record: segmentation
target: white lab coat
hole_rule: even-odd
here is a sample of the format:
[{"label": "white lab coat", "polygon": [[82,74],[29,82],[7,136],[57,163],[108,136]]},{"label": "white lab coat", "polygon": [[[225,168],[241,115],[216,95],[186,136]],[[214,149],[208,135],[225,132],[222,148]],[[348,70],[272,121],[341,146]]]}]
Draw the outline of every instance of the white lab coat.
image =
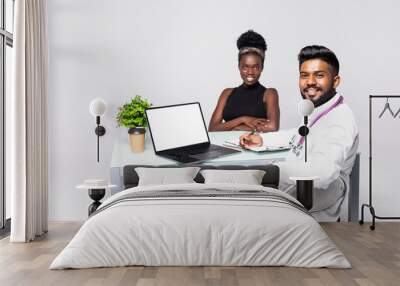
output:
[{"label": "white lab coat", "polygon": [[[336,220],[339,214],[341,202],[343,201],[345,189],[349,184],[349,176],[356,156],[358,145],[358,129],[352,111],[344,101],[344,102],[319,119],[310,129],[310,133],[307,137],[307,145],[308,150],[307,155],[307,166],[304,162],[304,142],[303,147],[298,155],[290,151],[285,161],[277,163],[280,168],[280,189],[295,196],[295,182],[288,178],[292,176],[316,176],[320,178],[314,181],[314,198],[312,211],[317,219],[322,220]],[[309,124],[319,114],[330,107],[333,103],[337,101],[340,95],[336,94],[332,99],[315,109],[309,117]],[[262,135],[264,144],[268,146],[268,133]],[[297,128],[288,133],[298,134]],[[296,145],[300,137],[296,134],[295,143]]]}]

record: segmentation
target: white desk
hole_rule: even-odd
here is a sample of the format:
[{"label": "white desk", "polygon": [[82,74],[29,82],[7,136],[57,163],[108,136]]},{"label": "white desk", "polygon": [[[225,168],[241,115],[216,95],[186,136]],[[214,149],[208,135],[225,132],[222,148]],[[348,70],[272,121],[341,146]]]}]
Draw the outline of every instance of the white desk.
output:
[{"label": "white desk", "polygon": [[[127,165],[179,165],[180,163],[163,157],[157,156],[154,151],[151,139],[149,132],[146,133],[145,149],[143,153],[133,153],[130,148],[128,136],[127,134],[116,139],[113,149],[111,163],[111,183],[118,186],[115,191],[122,190],[122,168]],[[242,152],[203,162],[200,164],[209,165],[241,165],[246,166],[270,164],[277,161],[281,161],[285,159],[288,151],[269,152],[259,153],[248,151],[242,151]],[[225,141],[238,141],[239,136],[246,132],[240,131],[230,131],[226,132],[210,132],[209,135],[211,143],[222,146]]]}]

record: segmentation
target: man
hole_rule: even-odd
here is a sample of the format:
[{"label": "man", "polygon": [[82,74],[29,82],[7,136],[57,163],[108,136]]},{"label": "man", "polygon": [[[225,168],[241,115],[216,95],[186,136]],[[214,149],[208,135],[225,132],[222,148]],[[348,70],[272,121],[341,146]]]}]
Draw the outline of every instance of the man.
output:
[{"label": "man", "polygon": [[[304,163],[304,140],[298,135],[292,136],[292,148],[285,162],[279,163],[280,171],[280,189],[295,196],[295,182],[288,178],[292,176],[316,176],[320,178],[314,181],[314,204],[312,210],[313,216],[320,220],[334,220],[339,217],[340,207],[344,197],[345,187],[349,185],[349,175],[355,159],[358,145],[358,129],[352,112],[344,101],[343,96],[337,94],[336,89],[340,85],[339,66],[338,60],[333,52],[325,47],[316,45],[303,48],[298,55],[300,76],[299,81],[299,86],[302,97],[311,100],[314,104],[315,108],[309,119],[310,132],[307,138],[307,164]],[[240,136],[240,143],[246,147],[268,145],[268,134],[250,134]],[[297,134],[297,128],[288,133]]]}]

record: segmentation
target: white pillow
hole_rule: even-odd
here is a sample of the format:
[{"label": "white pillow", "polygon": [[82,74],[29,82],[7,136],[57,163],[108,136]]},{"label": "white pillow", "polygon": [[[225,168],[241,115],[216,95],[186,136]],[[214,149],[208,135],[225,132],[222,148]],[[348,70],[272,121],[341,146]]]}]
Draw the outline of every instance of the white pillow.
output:
[{"label": "white pillow", "polygon": [[195,178],[197,174],[200,169],[199,167],[194,167],[172,168],[154,168],[138,167],[134,169],[137,173],[139,178],[138,186],[158,185],[173,184],[195,183],[193,179]]},{"label": "white pillow", "polygon": [[210,169],[208,170],[203,170],[200,172],[204,178],[206,183],[233,183],[240,184],[257,185],[261,185],[263,177],[266,172],[261,170],[216,170]]}]

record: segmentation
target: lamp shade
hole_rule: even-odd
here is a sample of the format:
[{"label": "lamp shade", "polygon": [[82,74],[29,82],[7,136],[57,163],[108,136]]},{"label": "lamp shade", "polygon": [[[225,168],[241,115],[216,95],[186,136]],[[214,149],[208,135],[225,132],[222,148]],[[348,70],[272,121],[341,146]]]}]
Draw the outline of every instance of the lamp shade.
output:
[{"label": "lamp shade", "polygon": [[298,113],[302,116],[308,116],[312,113],[314,109],[314,105],[312,101],[308,99],[306,99],[301,101],[300,101],[298,105]]},{"label": "lamp shade", "polygon": [[97,98],[91,101],[89,106],[89,110],[92,115],[96,117],[97,116],[101,116],[105,113],[106,109],[106,103],[103,99]]}]

